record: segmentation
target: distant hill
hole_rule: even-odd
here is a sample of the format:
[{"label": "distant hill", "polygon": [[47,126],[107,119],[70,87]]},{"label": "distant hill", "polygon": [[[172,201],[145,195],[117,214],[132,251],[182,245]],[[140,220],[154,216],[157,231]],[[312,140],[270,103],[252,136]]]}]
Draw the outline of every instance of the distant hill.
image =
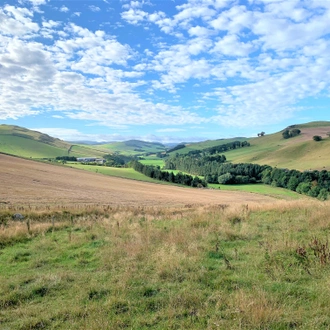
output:
[{"label": "distant hill", "polygon": [[245,141],[249,139],[242,137],[238,137],[236,138],[226,139],[208,140],[200,142],[192,143],[180,143],[180,145],[185,145],[185,147],[178,150],[174,150],[173,153],[186,154],[191,151],[196,150],[201,150],[216,146],[218,146],[236,141]]},{"label": "distant hill", "polygon": [[[322,121],[303,124],[290,125],[290,129],[297,128],[301,131],[300,135],[284,140],[282,133],[286,128],[279,132],[272,134],[266,134],[262,137],[246,138],[240,137],[228,139],[209,140],[197,143],[186,143],[183,148],[172,152],[176,153],[185,154],[193,150],[201,150],[237,141],[248,141],[250,146],[229,151],[225,153],[227,161],[235,163],[249,163],[266,164],[283,168],[303,170],[318,169],[330,170],[330,139],[328,135],[330,131],[330,121]],[[138,140],[92,145],[85,145],[66,142],[42,133],[17,126],[7,125],[0,125],[0,152],[27,158],[53,158],[67,155],[79,157],[90,156],[100,157],[110,153],[118,153],[124,155],[139,155],[144,156],[153,153],[163,152],[170,147],[156,142],[147,142]],[[322,141],[317,142],[312,139],[316,135],[322,136]]]},{"label": "distant hill", "polygon": [[155,153],[162,152],[166,150],[166,148],[163,144],[155,142],[149,142],[137,140],[128,140],[130,141],[120,142],[116,142],[112,143],[104,144],[101,145],[103,149],[108,149],[109,151],[119,153],[125,155],[140,155],[148,153]]},{"label": "distant hill", "polygon": [[54,158],[58,156],[66,156],[68,155],[77,157],[90,156],[95,156],[100,157],[107,153],[107,151],[100,150],[94,147],[72,144],[50,136],[46,134],[31,130],[22,127],[10,125],[0,125],[0,152],[27,158]]}]

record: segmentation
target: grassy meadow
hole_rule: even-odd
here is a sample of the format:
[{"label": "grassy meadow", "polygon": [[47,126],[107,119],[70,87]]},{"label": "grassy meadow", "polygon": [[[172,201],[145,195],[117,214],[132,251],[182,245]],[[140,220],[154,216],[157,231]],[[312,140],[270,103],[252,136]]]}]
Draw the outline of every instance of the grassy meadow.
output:
[{"label": "grassy meadow", "polygon": [[[0,232],[0,329],[292,329],[330,329],[330,270],[329,223],[330,203],[314,201],[280,201],[270,205],[217,205],[209,206],[187,205],[181,208],[140,207],[93,205],[82,208],[63,208],[51,209],[44,206],[23,208],[2,205],[0,212],[1,227]],[[22,222],[10,220],[12,212],[21,211],[26,217]]]},{"label": "grassy meadow", "polygon": [[74,162],[70,162],[65,165],[67,166],[84,170],[105,175],[106,175],[123,178],[136,180],[148,182],[158,183],[162,183],[163,182],[148,177],[143,174],[136,171],[132,168],[126,168],[108,167],[104,166],[88,165],[83,164]]},{"label": "grassy meadow", "polygon": [[243,191],[253,193],[270,196],[277,198],[284,199],[286,198],[291,199],[299,199],[303,198],[307,199],[308,197],[302,195],[287,189],[272,186],[264,184],[237,184],[233,185],[215,184],[209,184],[208,187],[215,189],[219,189],[227,191]]}]

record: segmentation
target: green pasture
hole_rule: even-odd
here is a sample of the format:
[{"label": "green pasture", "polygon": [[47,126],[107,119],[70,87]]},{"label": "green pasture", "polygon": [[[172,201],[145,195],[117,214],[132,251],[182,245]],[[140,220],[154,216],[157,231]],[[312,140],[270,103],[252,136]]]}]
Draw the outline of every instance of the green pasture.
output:
[{"label": "green pasture", "polygon": [[111,167],[92,165],[85,165],[77,163],[71,163],[71,162],[66,164],[66,166],[68,166],[96,173],[98,173],[110,176],[119,177],[123,178],[136,180],[157,183],[161,182],[160,181],[150,178],[138,172],[131,168],[121,168]]},{"label": "green pasture", "polygon": [[208,184],[209,188],[220,189],[226,191],[241,191],[260,194],[274,197],[279,198],[287,198],[292,199],[309,198],[292,191],[285,189],[263,184],[240,184],[234,185],[212,184]]},{"label": "green pasture", "polygon": [[164,163],[163,159],[155,158],[151,158],[149,159],[139,160],[139,162],[145,165],[155,166],[159,166],[162,170],[163,165],[164,167]]}]

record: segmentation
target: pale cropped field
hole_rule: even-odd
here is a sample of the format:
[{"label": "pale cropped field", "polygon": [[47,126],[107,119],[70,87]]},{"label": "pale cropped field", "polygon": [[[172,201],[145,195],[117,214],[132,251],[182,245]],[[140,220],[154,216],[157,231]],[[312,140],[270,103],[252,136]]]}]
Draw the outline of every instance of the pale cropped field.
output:
[{"label": "pale cropped field", "polygon": [[160,206],[166,205],[176,206],[188,204],[238,204],[254,202],[261,203],[273,203],[276,199],[270,197],[244,192],[235,192],[206,189],[197,189],[172,186],[138,181],[106,176],[99,173],[93,173],[77,169],[36,162],[0,154],[0,175],[1,179],[0,198],[1,203],[25,205],[32,204],[54,205],[91,204],[129,205]]}]

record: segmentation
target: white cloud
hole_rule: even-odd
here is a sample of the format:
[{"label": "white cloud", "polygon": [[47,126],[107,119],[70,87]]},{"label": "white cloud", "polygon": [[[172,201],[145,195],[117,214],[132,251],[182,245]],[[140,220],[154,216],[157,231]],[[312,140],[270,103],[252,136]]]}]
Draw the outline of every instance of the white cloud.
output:
[{"label": "white cloud", "polygon": [[121,13],[121,17],[126,21],[131,24],[135,25],[144,20],[148,15],[147,13],[141,10],[137,9],[130,8],[129,10]]},{"label": "white cloud", "polygon": [[11,6],[7,5],[2,8],[0,6],[0,28],[1,34],[10,36],[14,36],[21,37],[25,35],[29,35],[38,32],[39,28],[38,24],[33,22],[32,19],[33,13],[29,10],[25,8],[18,8]]},{"label": "white cloud", "polygon": [[189,28],[188,32],[190,36],[205,37],[210,35],[214,33],[210,30],[204,27],[199,26],[195,26],[190,28]]},{"label": "white cloud", "polygon": [[214,48],[210,51],[212,52],[225,55],[234,57],[237,56],[248,56],[254,49],[254,47],[252,43],[248,42],[241,42],[238,37],[237,35],[227,35],[223,37],[223,38],[216,42]]},{"label": "white cloud", "polygon": [[[16,118],[50,110],[55,118],[69,118],[86,120],[116,129],[132,126],[160,124],[165,125],[159,132],[179,132],[180,128],[167,128],[176,125],[216,122],[222,125],[251,126],[255,123],[279,122],[301,110],[299,103],[310,97],[329,96],[330,84],[330,24],[330,4],[324,1],[270,1],[252,0],[243,5],[239,1],[207,0],[189,0],[175,8],[176,3],[170,3],[172,11],[155,3],[136,1],[127,2],[121,14],[121,20],[112,30],[106,24],[99,30],[71,23],[79,20],[72,16],[66,17],[71,24],[45,15],[38,15],[32,6],[47,4],[44,0],[31,0],[27,8],[5,5],[0,8],[0,119]],[[142,38],[132,40],[126,30],[127,24],[121,24],[123,20],[133,25],[128,28]],[[98,10],[96,6],[90,4],[81,11]],[[63,5],[61,11],[68,12],[68,8]],[[197,103],[201,108],[194,108]]]},{"label": "white cloud", "polygon": [[91,11],[95,12],[99,12],[101,9],[98,7],[94,5],[90,5],[89,8]]},{"label": "white cloud", "polygon": [[62,5],[59,10],[60,12],[64,12],[65,13],[69,11],[69,8],[64,5]]}]

